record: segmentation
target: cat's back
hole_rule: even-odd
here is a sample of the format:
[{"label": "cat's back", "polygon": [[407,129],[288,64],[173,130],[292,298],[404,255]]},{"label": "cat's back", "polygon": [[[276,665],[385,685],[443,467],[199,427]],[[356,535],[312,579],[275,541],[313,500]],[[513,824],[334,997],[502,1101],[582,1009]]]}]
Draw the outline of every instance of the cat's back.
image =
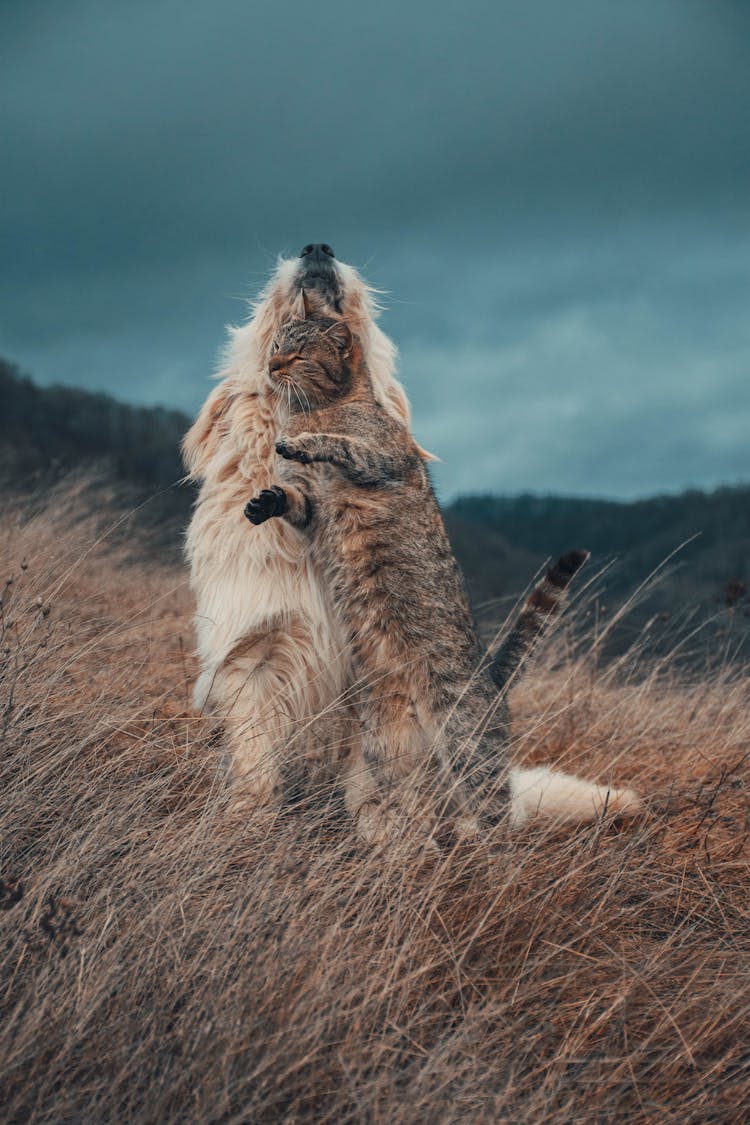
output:
[{"label": "cat's back", "polygon": [[426,467],[417,451],[403,477],[370,486],[357,485],[330,470],[320,495],[322,516],[316,535],[341,610],[352,634],[388,639],[389,658],[380,642],[368,662],[394,658],[394,653],[410,653],[410,659],[442,664],[447,660],[461,660],[462,651],[474,660],[477,643],[462,577],[452,551]]}]

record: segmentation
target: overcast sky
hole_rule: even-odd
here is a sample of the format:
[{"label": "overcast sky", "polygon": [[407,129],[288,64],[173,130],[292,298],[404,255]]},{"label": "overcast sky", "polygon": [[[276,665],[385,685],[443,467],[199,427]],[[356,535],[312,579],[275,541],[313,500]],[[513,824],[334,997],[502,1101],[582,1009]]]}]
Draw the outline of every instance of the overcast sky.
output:
[{"label": "overcast sky", "polygon": [[443,496],[469,490],[560,492],[624,497],[750,479],[750,5],[744,0],[402,0],[256,3],[245,0],[0,0],[0,352],[43,383],[64,382],[107,391],[122,399],[195,411],[208,391],[226,322],[239,322],[278,253],[323,240],[388,292],[384,326],[401,348],[401,371],[414,405],[416,435],[444,459],[436,474]]}]

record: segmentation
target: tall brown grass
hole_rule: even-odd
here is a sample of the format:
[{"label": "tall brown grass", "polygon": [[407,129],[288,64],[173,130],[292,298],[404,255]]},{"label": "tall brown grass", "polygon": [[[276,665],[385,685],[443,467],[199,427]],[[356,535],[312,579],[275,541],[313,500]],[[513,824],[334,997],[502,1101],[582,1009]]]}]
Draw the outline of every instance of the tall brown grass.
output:
[{"label": "tall brown grass", "polygon": [[215,731],[189,713],[191,605],[182,571],[141,562],[100,535],[103,521],[75,515],[74,501],[62,494],[31,519],[9,510],[2,523],[0,679],[0,1117],[6,1121],[269,1122],[740,1122],[750,1119],[749,684],[731,671],[688,681],[667,665],[647,673],[633,660],[598,668],[594,653],[555,634],[514,693],[517,758],[556,762],[583,775],[632,783],[650,799],[650,814],[637,823],[501,835],[489,846],[466,846],[423,865],[358,845],[335,800],[310,800],[269,821],[232,824],[223,813]]}]

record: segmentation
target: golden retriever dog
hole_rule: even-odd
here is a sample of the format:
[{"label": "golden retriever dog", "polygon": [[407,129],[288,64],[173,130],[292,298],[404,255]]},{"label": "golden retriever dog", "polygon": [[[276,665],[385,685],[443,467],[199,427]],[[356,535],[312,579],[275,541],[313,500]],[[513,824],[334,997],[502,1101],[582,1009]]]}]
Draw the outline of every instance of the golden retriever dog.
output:
[{"label": "golden retriever dog", "polygon": [[196,629],[201,672],[194,691],[194,705],[221,718],[234,807],[277,801],[284,773],[300,763],[342,757],[345,771],[354,758],[347,698],[347,649],[310,562],[306,539],[280,521],[273,521],[251,536],[242,512],[249,496],[272,483],[279,469],[274,440],[288,416],[289,403],[275,391],[268,373],[268,357],[279,328],[298,311],[303,294],[348,323],[362,341],[375,394],[392,415],[409,424],[409,403],[395,375],[396,349],[377,324],[378,307],[373,292],[355,269],[336,260],[328,245],[306,245],[298,259],[282,259],[243,327],[231,329],[224,370],[184,440],[183,453],[189,476],[201,484],[185,547],[197,604]]}]

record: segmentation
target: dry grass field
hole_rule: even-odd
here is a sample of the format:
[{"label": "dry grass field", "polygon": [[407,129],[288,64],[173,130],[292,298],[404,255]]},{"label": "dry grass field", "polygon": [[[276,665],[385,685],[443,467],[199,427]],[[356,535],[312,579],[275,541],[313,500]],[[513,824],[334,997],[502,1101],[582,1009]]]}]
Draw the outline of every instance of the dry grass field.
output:
[{"label": "dry grass field", "polygon": [[0,528],[0,880],[0,1117],[11,1122],[675,1122],[750,1121],[750,682],[731,669],[688,682],[668,663],[647,671],[637,656],[601,668],[591,647],[571,643],[563,623],[513,693],[517,759],[554,762],[588,776],[631,783],[648,797],[649,814],[636,823],[500,834],[489,846],[465,846],[427,864],[366,850],[354,839],[335,799],[308,801],[269,821],[231,824],[223,811],[214,730],[187,707],[192,668],[189,592],[180,569],[144,563],[100,532],[108,521],[78,516],[74,497],[61,493],[31,520],[9,509]]}]

